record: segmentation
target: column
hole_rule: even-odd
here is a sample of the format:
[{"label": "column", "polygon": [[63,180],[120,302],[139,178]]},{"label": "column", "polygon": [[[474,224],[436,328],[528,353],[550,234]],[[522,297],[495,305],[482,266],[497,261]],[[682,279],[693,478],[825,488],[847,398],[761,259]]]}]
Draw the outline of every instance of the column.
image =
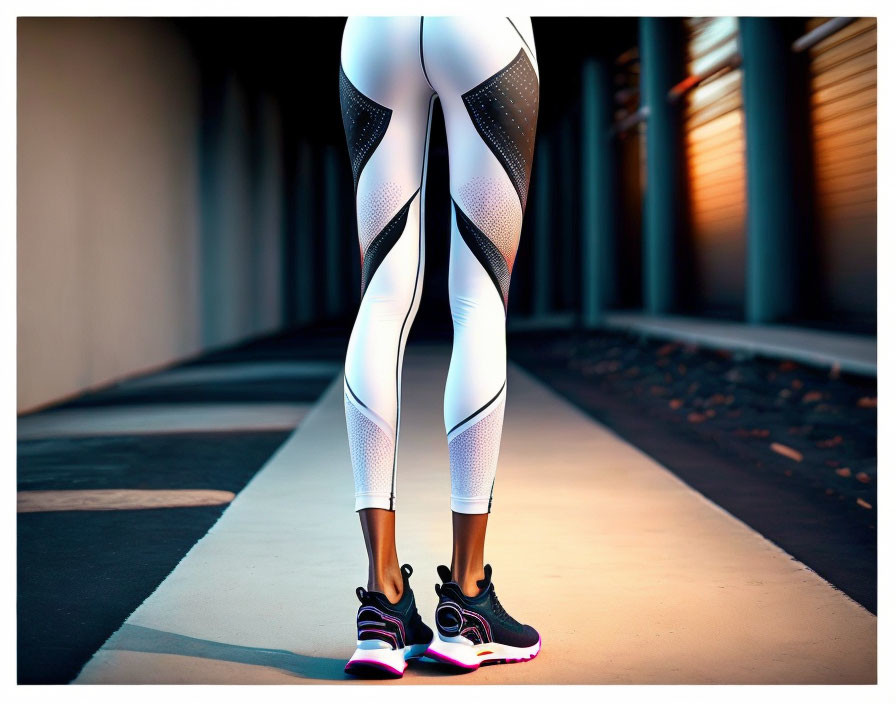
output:
[{"label": "column", "polygon": [[654,315],[674,312],[680,299],[681,278],[678,273],[684,263],[679,261],[680,244],[685,234],[685,194],[682,163],[683,145],[679,105],[668,100],[668,90],[683,78],[683,26],[680,18],[641,18],[639,22],[639,44],[641,75],[641,105],[648,108],[646,136],[646,182],[643,225],[644,304],[647,312]]}]

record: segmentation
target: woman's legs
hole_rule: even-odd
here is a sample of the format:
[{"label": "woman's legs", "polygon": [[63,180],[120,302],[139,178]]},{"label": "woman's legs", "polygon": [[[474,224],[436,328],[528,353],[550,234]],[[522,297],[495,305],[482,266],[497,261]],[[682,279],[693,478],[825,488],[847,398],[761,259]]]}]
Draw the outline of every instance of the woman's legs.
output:
[{"label": "woman's legs", "polygon": [[466,591],[476,592],[476,580],[483,576],[484,539],[494,486],[506,394],[505,318],[510,276],[521,230],[531,168],[538,103],[537,69],[529,21],[513,23],[505,18],[350,18],[344,32],[340,81],[345,129],[355,178],[358,225],[362,257],[362,301],[349,344],[345,369],[345,407],[355,481],[355,495],[370,558],[369,588],[387,592],[401,584],[394,538],[395,479],[400,407],[401,369],[405,342],[419,303],[423,262],[422,197],[429,124],[436,89],[443,106],[448,137],[452,207],[449,294],[454,325],[454,342],[445,395],[445,421],[449,449],[454,539],[452,570]]},{"label": "woman's legs", "polygon": [[359,513],[370,560],[368,590],[382,592],[396,601],[402,588],[394,537],[397,443],[400,423],[401,376],[404,347],[420,301],[424,258],[423,211],[426,156],[434,92],[425,80],[419,60],[419,17],[352,17],[347,21],[341,50],[340,87],[344,125],[355,182],[357,219],[362,261],[361,282],[362,298],[346,354],[344,401],[355,487],[355,508]]},{"label": "woman's legs", "polygon": [[488,513],[471,514],[452,512],[453,540],[452,558],[450,567],[452,578],[460,586],[463,593],[469,596],[475,596],[480,590],[476,582],[484,577],[484,548],[488,518]]},{"label": "woman's legs", "polygon": [[358,510],[368,555],[369,563],[367,590],[383,593],[393,603],[398,602],[402,595],[403,583],[398,560],[395,538],[395,511],[375,508]]},{"label": "woman's legs", "polygon": [[444,400],[444,417],[449,448],[454,539],[451,573],[466,594],[477,594],[476,580],[484,577],[483,556],[487,520],[491,507],[503,422],[506,392],[506,357],[505,324],[510,278],[521,231],[533,155],[538,106],[538,78],[529,19],[512,23],[508,18],[451,17],[426,18],[422,34],[422,51],[429,80],[438,92],[445,117],[449,154],[452,209],[449,278],[449,296],[454,326],[454,341]]}]

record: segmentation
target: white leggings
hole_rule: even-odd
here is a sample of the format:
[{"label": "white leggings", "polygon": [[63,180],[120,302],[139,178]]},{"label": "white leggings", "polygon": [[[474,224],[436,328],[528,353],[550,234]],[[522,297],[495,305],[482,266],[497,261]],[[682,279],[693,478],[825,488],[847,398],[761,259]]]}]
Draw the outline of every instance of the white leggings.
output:
[{"label": "white leggings", "polygon": [[451,510],[463,513],[489,513],[502,431],[506,389],[505,323],[509,281],[519,241],[532,163],[538,107],[538,72],[530,18],[432,17],[351,17],[346,23],[341,48],[340,91],[344,125],[354,179],[361,262],[361,303],[348,346],[344,382],[345,411],[355,486],[355,510],[372,507],[395,510],[397,442],[400,422],[401,376],[405,343],[419,305],[424,261],[423,196],[433,101],[438,97],[443,108],[449,153],[451,212],[449,296],[454,328],[453,347],[444,400],[444,418],[450,458]]}]

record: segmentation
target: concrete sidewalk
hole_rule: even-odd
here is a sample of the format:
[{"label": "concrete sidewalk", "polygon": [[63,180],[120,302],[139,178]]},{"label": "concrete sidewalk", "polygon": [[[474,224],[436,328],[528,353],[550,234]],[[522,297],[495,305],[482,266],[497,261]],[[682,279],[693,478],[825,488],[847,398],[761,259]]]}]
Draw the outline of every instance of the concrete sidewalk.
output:
[{"label": "concrete sidewalk", "polygon": [[[876,679],[876,618],[787,554],[683,484],[661,466],[603,428],[512,364],[508,373],[508,407],[486,553],[500,598],[512,615],[540,629],[544,649],[532,662],[483,668],[469,675],[451,675],[427,661],[410,666],[400,683],[873,683]],[[366,556],[355,511],[339,375],[299,428],[235,500],[215,526],[83,669],[76,683],[353,683],[341,670],[354,645],[355,588],[366,580]],[[397,501],[400,561],[414,565],[412,583],[423,618],[433,624],[435,565],[451,560],[448,461],[441,412],[449,348],[411,345],[406,354]]]}]

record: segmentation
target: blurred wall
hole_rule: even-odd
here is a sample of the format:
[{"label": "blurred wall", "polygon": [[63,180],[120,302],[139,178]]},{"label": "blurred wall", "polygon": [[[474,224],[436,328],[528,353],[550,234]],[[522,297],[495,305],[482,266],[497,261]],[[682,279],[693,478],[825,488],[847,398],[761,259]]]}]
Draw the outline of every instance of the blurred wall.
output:
[{"label": "blurred wall", "polygon": [[[814,188],[817,205],[817,242],[820,269],[818,293],[822,307],[840,318],[850,317],[872,321],[876,315],[877,191],[877,23],[875,18],[859,18],[809,50],[810,125],[814,150]],[[807,31],[820,26],[825,18],[813,18],[805,24]]]},{"label": "blurred wall", "polygon": [[[606,296],[605,310],[650,311],[737,321],[792,324],[860,334],[876,334],[877,184],[877,38],[875,17],[826,24],[833,18],[758,18],[698,17],[668,19],[663,26],[670,46],[684,44],[683,60],[671,49],[652,65],[664,74],[655,95],[639,96],[645,77],[654,75],[643,65],[662,43],[651,34],[647,40],[616,19],[588,18],[580,22],[582,32],[613,21],[615,42],[582,42],[593,57],[610,65],[615,73],[615,137],[621,157],[616,171],[622,194],[622,222],[605,235],[616,240],[620,256],[613,277],[616,294]],[[649,153],[663,155],[674,140],[668,134],[648,139],[649,126],[660,120],[680,129],[684,169],[680,178],[674,169],[648,177]],[[657,262],[664,263],[679,277],[662,298],[668,303],[663,311],[652,311],[648,296]],[[684,184],[687,219],[682,246],[671,257],[660,245],[676,239],[677,198],[668,199],[670,185]],[[573,326],[588,302],[571,304],[554,296],[539,311],[547,322],[554,311],[568,312]],[[581,154],[557,141],[539,117],[539,143],[556,142],[554,160],[574,160]],[[794,41],[824,24],[832,32],[806,50],[794,48]],[[604,192],[582,179],[579,201],[598,200],[602,209],[611,207]],[[540,58],[552,55],[546,23],[540,19],[534,23]],[[583,221],[563,228],[563,236],[587,239],[594,234]],[[564,74],[576,75],[583,58],[563,52]],[[660,209],[655,236],[644,213]],[[541,206],[550,212],[562,204],[551,196]],[[626,280],[641,286],[642,295],[625,288]],[[547,169],[547,178],[557,180],[559,171]],[[574,111],[578,108],[569,100],[561,110]],[[677,106],[676,114],[666,117],[671,102]],[[537,194],[539,174],[537,168],[532,187]],[[671,281],[673,276],[656,276],[657,281]],[[756,30],[744,41],[748,26]],[[647,255],[630,256],[639,249]]]},{"label": "blurred wall", "polygon": [[[743,312],[745,283],[746,173],[742,99],[742,71],[737,67],[714,80],[700,84],[684,96],[683,121],[686,166],[690,199],[690,226],[693,245],[693,306],[702,312],[736,317]],[[686,57],[685,74],[698,74],[736,48],[738,37],[738,22],[736,17],[685,18]]]},{"label": "blurred wall", "polygon": [[282,175],[280,115],[275,101],[263,93],[246,91],[237,77],[225,75],[211,97],[190,41],[172,23],[152,19],[24,18],[18,22],[18,287],[18,408],[20,412],[215,347],[278,328],[281,323]]}]

